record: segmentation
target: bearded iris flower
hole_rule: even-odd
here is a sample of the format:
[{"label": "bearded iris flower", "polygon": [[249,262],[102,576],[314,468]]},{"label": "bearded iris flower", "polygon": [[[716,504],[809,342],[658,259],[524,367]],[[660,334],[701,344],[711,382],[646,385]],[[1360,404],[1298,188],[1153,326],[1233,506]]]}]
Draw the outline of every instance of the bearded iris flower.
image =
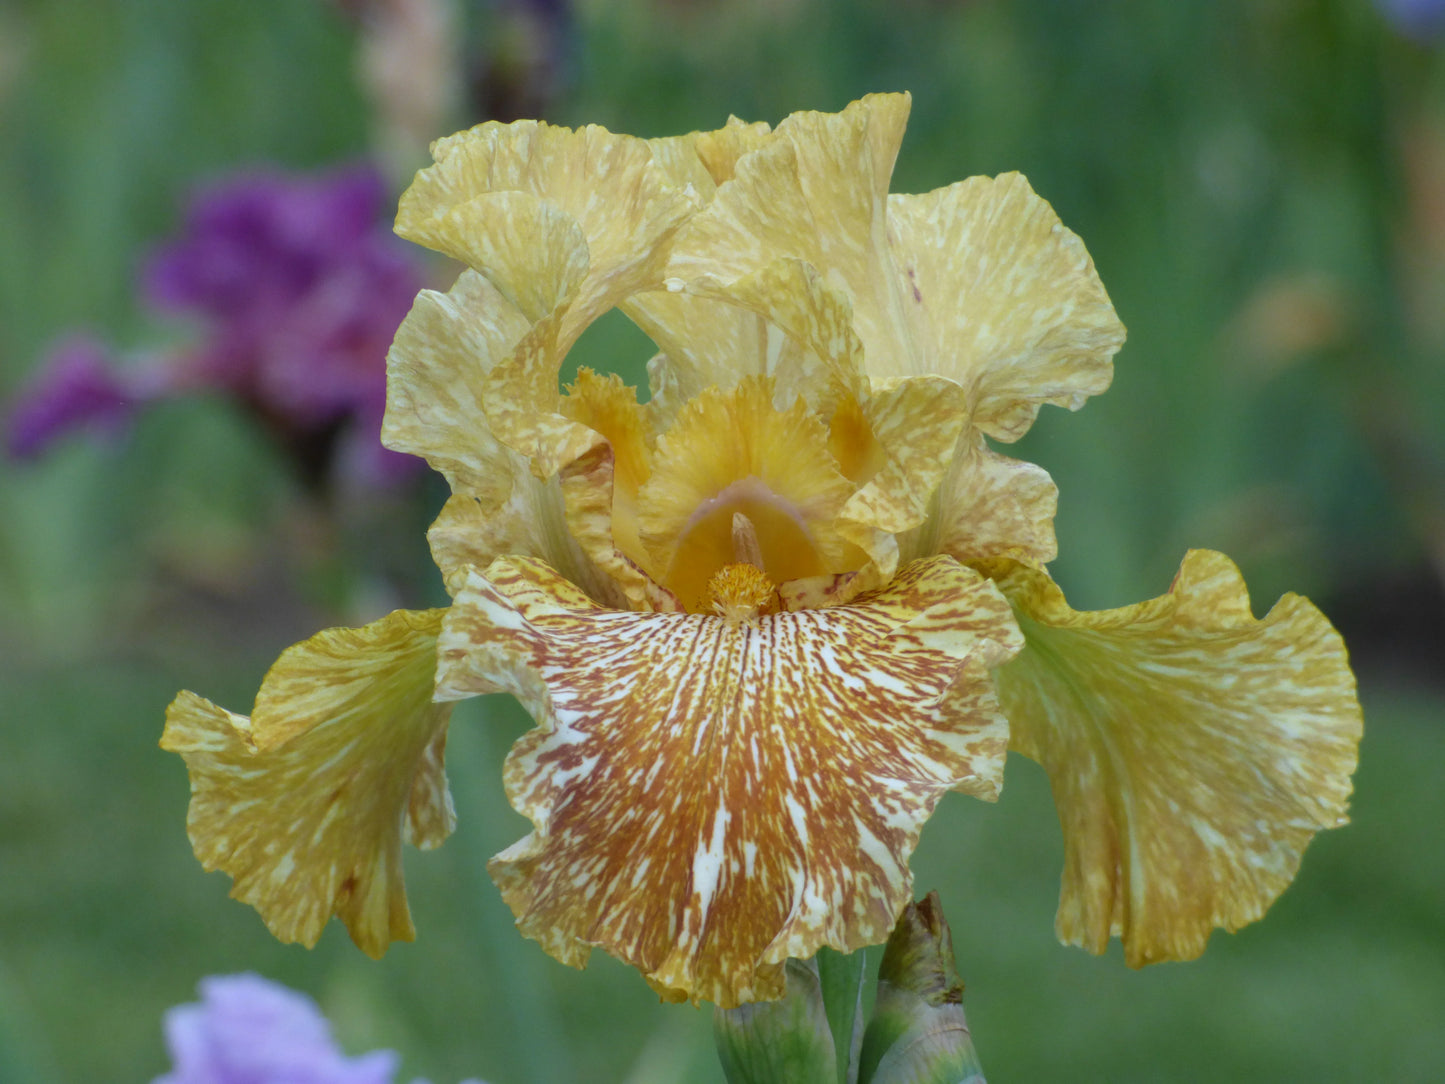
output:
[{"label": "bearded iris flower", "polygon": [[[170,707],[163,744],[186,757],[192,780],[191,841],[206,867],[225,869],[279,938],[311,944],[334,913],[369,954],[413,933],[401,881],[400,841],[435,846],[453,825],[442,760],[451,701],[497,690],[517,695],[537,722],[506,759],[504,787],[535,828],[488,867],[525,934],[578,967],[597,946],[636,966],[663,996],[732,1005],[782,996],[785,961],[884,941],[912,893],[907,861],[924,823],[947,790],[995,798],[1008,747],[1041,761],[1052,781],[1067,845],[1058,934],[1095,952],[1119,935],[1131,964],[1198,956],[1212,930],[1254,920],[1289,882],[1314,831],[1343,822],[1361,719],[1341,639],[1308,601],[1290,596],[1256,621],[1236,569],[1220,554],[1191,552],[1168,595],[1116,611],[1076,613],[1047,575],[1056,492],[1046,472],[993,450],[1023,434],[1046,402],[1074,409],[1107,386],[1123,330],[1084,248],[1021,177],[975,178],[918,197],[887,192],[909,98],[883,94],[828,113],[649,142],[592,128],[489,123],[441,141],[401,203],[397,232],[467,264],[451,291],[420,293],[390,352],[384,441],[443,472],[453,493],[428,536],[452,600],[445,610],[397,613],[359,630],[329,630],[285,652],[266,678],[249,719],[184,692]],[[559,390],[560,366],[584,328],[613,307],[624,310],[656,343],[648,397],[589,370]]]}]

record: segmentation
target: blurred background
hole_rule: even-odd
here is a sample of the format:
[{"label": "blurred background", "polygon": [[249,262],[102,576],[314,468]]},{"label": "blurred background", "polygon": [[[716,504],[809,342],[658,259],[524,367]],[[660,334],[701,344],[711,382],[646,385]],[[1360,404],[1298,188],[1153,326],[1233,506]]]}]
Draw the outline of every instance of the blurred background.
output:
[{"label": "blurred background", "polygon": [[[1287,589],[1310,594],[1341,626],[1357,663],[1367,721],[1351,826],[1315,840],[1298,879],[1262,923],[1215,939],[1201,961],[1128,972],[1117,949],[1097,960],[1052,938],[1062,847],[1043,773],[1016,757],[996,807],[952,795],[926,830],[915,864],[919,893],[938,887],[952,923],[976,1044],[991,1080],[1436,1080],[1445,1058],[1445,872],[1440,785],[1445,754],[1445,4],[1417,0],[1013,0],[348,0],[73,0],[0,3],[0,390],[11,456],[0,465],[0,1082],[145,1081],[167,1067],[159,1020],[205,974],[253,969],[318,997],[351,1053],[388,1045],[404,1054],[403,1080],[718,1082],[708,1010],[660,1005],[636,974],[600,954],[577,974],[516,935],[483,864],[528,829],[500,792],[499,762],[529,721],[510,701],[474,701],[459,708],[448,758],[460,825],[442,849],[407,853],[407,883],[419,939],[370,962],[334,922],[315,951],[277,944],[221,874],[203,874],[185,839],[186,771],[157,747],[165,705],[183,687],[243,712],[277,652],[318,629],[444,598],[422,535],[445,495],[441,480],[378,453],[374,441],[384,346],[418,284],[445,285],[454,271],[385,236],[395,200],[433,137],[488,118],[530,116],[654,136],[843,105],[870,90],[911,89],[914,109],[892,188],[917,193],[972,174],[1020,170],[1087,244],[1129,333],[1112,389],[1077,416],[1049,408],[1016,452],[1048,468],[1060,486],[1058,578],[1077,608],[1121,605],[1163,592],[1188,546],[1223,549],[1243,566],[1259,614]],[[649,344],[619,316],[589,330],[573,358],[637,378]]]}]

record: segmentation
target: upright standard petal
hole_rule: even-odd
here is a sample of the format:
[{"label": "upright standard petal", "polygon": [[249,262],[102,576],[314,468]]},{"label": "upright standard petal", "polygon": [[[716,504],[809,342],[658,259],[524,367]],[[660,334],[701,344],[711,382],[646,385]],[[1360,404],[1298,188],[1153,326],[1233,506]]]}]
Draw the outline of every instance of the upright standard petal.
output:
[{"label": "upright standard petal", "polygon": [[387,399],[381,439],[389,449],[421,456],[446,478],[453,492],[497,502],[505,499],[517,474],[517,455],[493,437],[483,405],[485,375],[509,355],[531,326],[527,318],[482,275],[467,269],[448,292],[421,291],[399,328],[387,359]]},{"label": "upright standard petal", "polygon": [[668,997],[712,1000],[723,1007],[782,996],[782,963],[827,945],[846,951],[885,939],[909,895],[908,854],[940,795],[953,787],[991,798],[997,791],[1006,735],[985,670],[1019,647],[1006,602],[984,580],[945,557],[906,568],[888,587],[832,609],[778,613],[735,624],[704,614],[607,612],[538,562],[503,559],[467,578],[439,642],[439,696],[464,696],[479,688],[505,688],[521,697],[539,724],[508,757],[505,778],[512,805],[533,820],[534,832],[492,861],[491,869],[522,930],[564,963],[581,966],[596,945],[635,965]]},{"label": "upright standard petal", "polygon": [[[538,226],[531,234],[534,241],[565,231],[564,222],[574,223],[585,268],[562,335],[568,344],[584,326],[623,297],[660,280],[667,253],[665,243],[693,210],[693,203],[670,185],[654,163],[646,141],[593,126],[573,130],[532,120],[507,124],[488,122],[434,143],[432,151],[437,164],[418,173],[398,208],[397,231],[404,237],[437,249],[475,266],[509,296],[533,293],[536,252],[529,255],[516,219]],[[520,243],[498,252],[495,262],[475,250],[487,238],[509,238],[516,234]],[[495,204],[481,197],[514,193]]]},{"label": "upright standard petal", "polygon": [[672,236],[696,207],[693,200],[667,182],[646,141],[593,126],[575,130],[525,120],[507,125],[489,122],[433,144],[434,167],[421,171],[402,198],[396,225],[399,234],[463,260],[487,278],[532,325],[509,356],[490,369],[484,380],[489,424],[496,437],[530,459],[535,473],[544,479],[596,446],[595,434],[558,413],[558,374],[567,351],[591,321],[636,292],[661,289]]},{"label": "upright standard petal", "polygon": [[887,197],[889,180],[908,115],[908,95],[869,95],[837,114],[796,113],[783,120],[773,137],[737,161],[731,182],[721,187],[713,201],[679,232],[668,273],[686,280],[708,275],[727,282],[748,275],[783,257],[806,260],[849,297],[866,357],[913,350],[901,286],[888,248]]},{"label": "upright standard petal", "polygon": [[1260,917],[1297,872],[1303,849],[1317,830],[1343,825],[1363,723],[1343,642],[1320,612],[1300,596],[1285,595],[1263,620],[1254,619],[1239,570],[1220,553],[1191,551],[1168,594],[1134,606],[1101,612],[1074,612],[1045,573],[1016,565],[996,568],[996,580],[1014,606],[1026,638],[1025,650],[995,673],[999,696],[1011,724],[1014,748],[1040,762],[1049,774],[1064,833],[1066,857],[1057,927],[1060,938],[1099,954],[1112,934],[1122,937],[1129,965],[1198,957],[1214,927],[1232,930]]},{"label": "upright standard petal", "polygon": [[254,906],[277,938],[313,946],[333,913],[343,919],[359,948],[378,958],[392,940],[411,940],[414,934],[401,877],[402,835],[424,848],[438,845],[452,829],[454,817],[442,763],[450,705],[432,703],[436,643],[444,611],[399,611],[360,629],[328,629],[285,651],[265,678],[253,718],[233,714],[190,692],[182,692],[170,706],[161,746],[185,758],[192,786],[187,833],[204,868],[225,870],[234,880],[232,896]]},{"label": "upright standard petal", "polygon": [[888,202],[889,233],[897,269],[909,286],[904,302],[918,353],[869,353],[868,364],[872,375],[933,373],[955,379],[969,391],[973,423],[994,438],[1013,441],[1029,429],[1042,403],[1078,409],[1088,397],[1106,390],[1112,377],[1111,359],[1124,341],[1124,332],[1084,245],[1017,173],[994,178],[977,177],[922,195],[892,195]]}]

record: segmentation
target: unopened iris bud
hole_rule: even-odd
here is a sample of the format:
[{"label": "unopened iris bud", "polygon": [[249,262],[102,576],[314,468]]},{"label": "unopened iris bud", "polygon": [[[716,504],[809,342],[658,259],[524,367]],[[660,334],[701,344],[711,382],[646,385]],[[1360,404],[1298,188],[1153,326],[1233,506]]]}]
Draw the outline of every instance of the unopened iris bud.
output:
[{"label": "unopened iris bud", "polygon": [[857,1084],[985,1084],[962,1007],[963,983],[956,969],[950,933],[937,893],[932,891],[922,902],[905,907],[889,940],[880,967],[875,1008],[863,1040]]},{"label": "unopened iris bud", "polygon": [[720,1059],[728,1084],[836,1084],[838,1078],[835,1048],[825,1009],[823,993],[815,961],[788,960],[786,967],[786,994],[781,1000],[745,1004],[735,1009],[716,1011],[714,1029]]}]

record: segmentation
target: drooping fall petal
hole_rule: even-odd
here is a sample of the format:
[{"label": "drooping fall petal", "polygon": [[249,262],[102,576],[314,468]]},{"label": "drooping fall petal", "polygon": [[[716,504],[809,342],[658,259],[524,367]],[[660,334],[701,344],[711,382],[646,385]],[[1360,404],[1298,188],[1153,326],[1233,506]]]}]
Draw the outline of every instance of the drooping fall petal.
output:
[{"label": "drooping fall petal", "polygon": [[467,577],[439,641],[438,696],[449,697],[499,687],[518,695],[539,724],[514,747],[504,774],[511,803],[533,821],[535,832],[493,860],[490,867],[522,930],[559,959],[579,967],[596,945],[637,966],[667,996],[711,1000],[724,1007],[781,996],[784,959],[809,956],[824,944],[846,951],[886,938],[909,893],[907,856],[939,797],[952,787],[990,798],[997,790],[1005,734],[984,669],[1007,658],[1018,645],[1005,602],[987,584],[946,557],[905,568],[886,588],[832,609],[778,613],[734,625],[702,613],[609,613],[539,562],[503,559]]},{"label": "drooping fall petal", "polygon": [[392,940],[411,940],[414,934],[402,880],[401,845],[404,836],[423,848],[437,845],[450,832],[454,818],[442,763],[450,705],[432,703],[436,640],[444,611],[399,611],[360,629],[328,629],[285,651],[265,678],[253,719],[227,711],[190,692],[182,692],[170,706],[161,746],[185,758],[193,787],[187,827],[196,855],[207,869],[222,869],[234,879],[233,896],[255,906],[277,938],[313,946],[333,913],[345,922],[356,944],[377,958]]},{"label": "drooping fall petal", "polygon": [[1240,572],[1222,554],[1194,550],[1187,555],[1169,593],[1134,606],[1099,612],[1073,612],[1047,574],[1014,564],[994,570],[1025,631],[1026,649],[995,673],[1000,699],[1011,724],[1013,748],[1039,761],[1049,773],[1065,839],[1066,856],[1057,929],[1060,939],[1102,953],[1111,935],[1121,936],[1129,965],[1199,956],[1213,927],[1232,930],[1258,918],[1294,877],[1304,848],[1316,831],[1344,824],[1362,718],[1343,643],[1323,615],[1300,596],[1285,595],[1263,620],[1253,618]]}]

